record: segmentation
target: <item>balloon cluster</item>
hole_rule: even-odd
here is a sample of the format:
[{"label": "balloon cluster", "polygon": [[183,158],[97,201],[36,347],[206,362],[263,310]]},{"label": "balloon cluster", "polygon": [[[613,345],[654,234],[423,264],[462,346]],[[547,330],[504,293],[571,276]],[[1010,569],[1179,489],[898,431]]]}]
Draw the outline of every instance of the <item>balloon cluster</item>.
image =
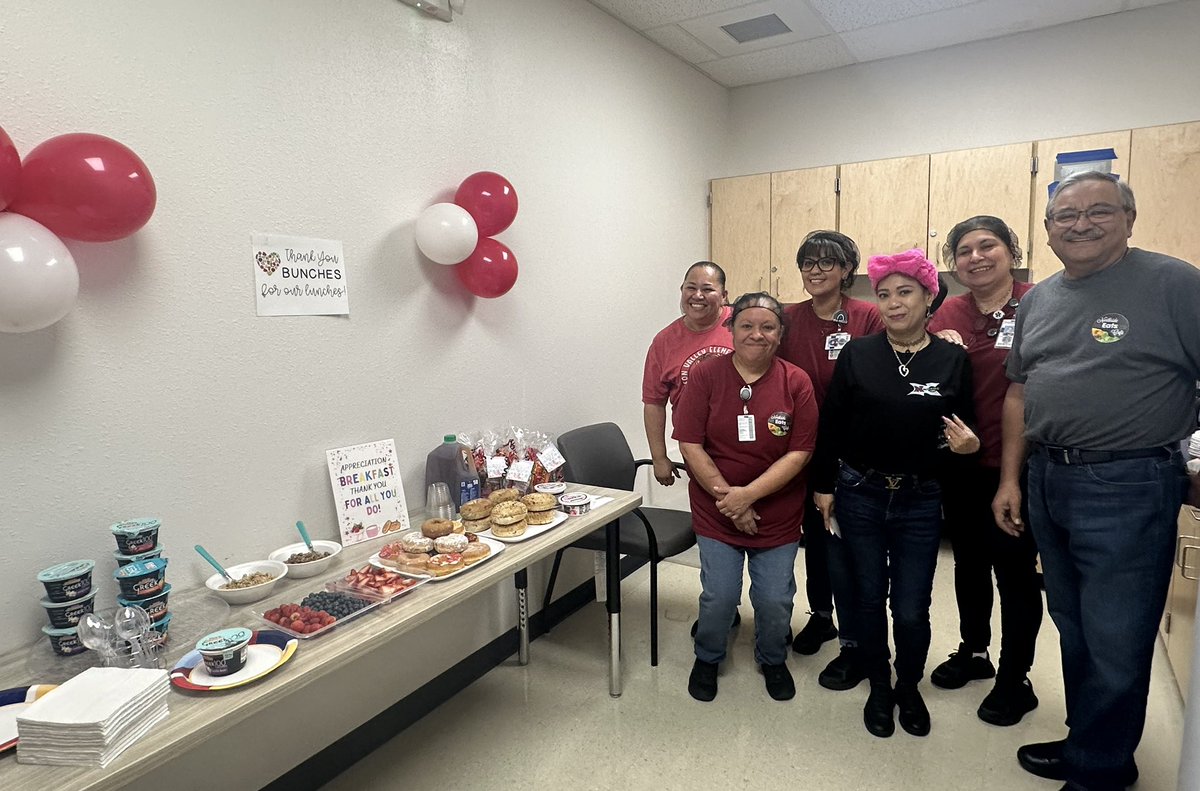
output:
[{"label": "balloon cluster", "polygon": [[48,139],[30,151],[22,161],[10,137],[0,127],[0,332],[27,332],[47,327],[64,317],[76,303],[79,281],[75,260],[59,237],[92,242],[114,241],[131,235],[148,222],[156,203],[156,187],[142,159],[121,143],[100,135],[84,133],[67,134]]},{"label": "balloon cluster", "polygon": [[470,292],[480,297],[495,298],[507,293],[515,283],[518,271],[516,259],[509,247],[491,237],[505,230],[512,222],[518,209],[518,199],[512,184],[498,173],[483,171],[468,176],[457,189],[453,203],[437,203],[425,209],[417,219],[415,231],[416,243],[424,255],[438,264],[455,265],[458,277]]}]

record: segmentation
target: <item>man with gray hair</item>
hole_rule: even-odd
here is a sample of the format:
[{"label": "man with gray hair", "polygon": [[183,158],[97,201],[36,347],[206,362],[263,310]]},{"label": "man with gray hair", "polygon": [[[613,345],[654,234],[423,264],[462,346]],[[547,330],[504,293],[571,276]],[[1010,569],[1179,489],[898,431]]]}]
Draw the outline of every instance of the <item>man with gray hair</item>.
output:
[{"label": "man with gray hair", "polygon": [[1019,478],[1028,457],[1028,513],[1043,565],[1048,608],[1059,631],[1065,688],[1068,734],[1065,740],[1023,746],[1017,751],[1021,767],[1038,776],[1067,781],[1064,790],[1124,789],[1138,778],[1134,752],[1142,736],[1156,632],[1168,591],[1175,544],[1177,516],[1189,486],[1179,444],[1196,427],[1196,383],[1200,378],[1200,270],[1181,260],[1127,246],[1137,213],[1132,190],[1108,174],[1089,171],[1064,178],[1048,202],[1045,221],[1050,246],[1065,268],[1040,283],[1021,301],[1006,370],[1011,381],[1004,403],[1002,477],[993,507],[1000,528],[1015,535],[1022,531]]}]

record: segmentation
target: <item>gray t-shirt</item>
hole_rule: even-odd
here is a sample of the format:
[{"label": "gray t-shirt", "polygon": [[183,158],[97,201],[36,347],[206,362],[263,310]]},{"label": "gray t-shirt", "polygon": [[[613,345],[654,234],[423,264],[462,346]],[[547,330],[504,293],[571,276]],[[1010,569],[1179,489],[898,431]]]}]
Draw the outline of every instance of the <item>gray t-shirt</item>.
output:
[{"label": "gray t-shirt", "polygon": [[1026,439],[1039,443],[1091,450],[1134,450],[1174,444],[1195,428],[1195,385],[1200,376],[1200,270],[1181,260],[1131,247],[1122,260],[1086,278],[1071,280],[1058,273],[1041,282],[1024,297],[1017,312],[1015,342],[1006,362],[1009,379],[1024,384]]}]

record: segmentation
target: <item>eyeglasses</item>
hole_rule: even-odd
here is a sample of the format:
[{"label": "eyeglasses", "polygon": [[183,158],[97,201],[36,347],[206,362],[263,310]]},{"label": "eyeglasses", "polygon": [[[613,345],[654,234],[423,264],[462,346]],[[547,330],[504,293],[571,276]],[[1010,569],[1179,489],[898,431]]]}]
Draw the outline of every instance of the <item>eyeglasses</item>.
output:
[{"label": "eyeglasses", "polygon": [[1053,212],[1049,218],[1055,226],[1064,228],[1074,226],[1081,216],[1086,216],[1089,222],[1099,225],[1112,221],[1117,211],[1124,209],[1106,204],[1098,204],[1083,211],[1068,209]]},{"label": "eyeglasses", "polygon": [[808,272],[816,268],[823,272],[830,272],[842,263],[839,260],[831,257],[825,257],[820,259],[804,258],[799,264],[801,271]]}]

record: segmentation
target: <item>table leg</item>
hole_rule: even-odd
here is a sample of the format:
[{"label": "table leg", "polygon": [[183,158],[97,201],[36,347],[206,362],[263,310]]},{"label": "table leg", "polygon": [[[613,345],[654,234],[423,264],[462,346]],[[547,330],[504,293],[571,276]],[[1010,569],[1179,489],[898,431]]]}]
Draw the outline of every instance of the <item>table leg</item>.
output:
[{"label": "table leg", "polygon": [[619,521],[615,520],[606,526],[607,549],[606,554],[607,590],[606,607],[608,614],[609,630],[609,684],[611,697],[620,697],[622,693],[620,646],[620,613],[621,597],[620,576]]},{"label": "table leg", "polygon": [[529,626],[527,592],[527,571],[523,569],[514,574],[514,580],[517,593],[518,615],[518,636],[519,640],[518,653],[519,664],[523,666],[529,663]]}]

